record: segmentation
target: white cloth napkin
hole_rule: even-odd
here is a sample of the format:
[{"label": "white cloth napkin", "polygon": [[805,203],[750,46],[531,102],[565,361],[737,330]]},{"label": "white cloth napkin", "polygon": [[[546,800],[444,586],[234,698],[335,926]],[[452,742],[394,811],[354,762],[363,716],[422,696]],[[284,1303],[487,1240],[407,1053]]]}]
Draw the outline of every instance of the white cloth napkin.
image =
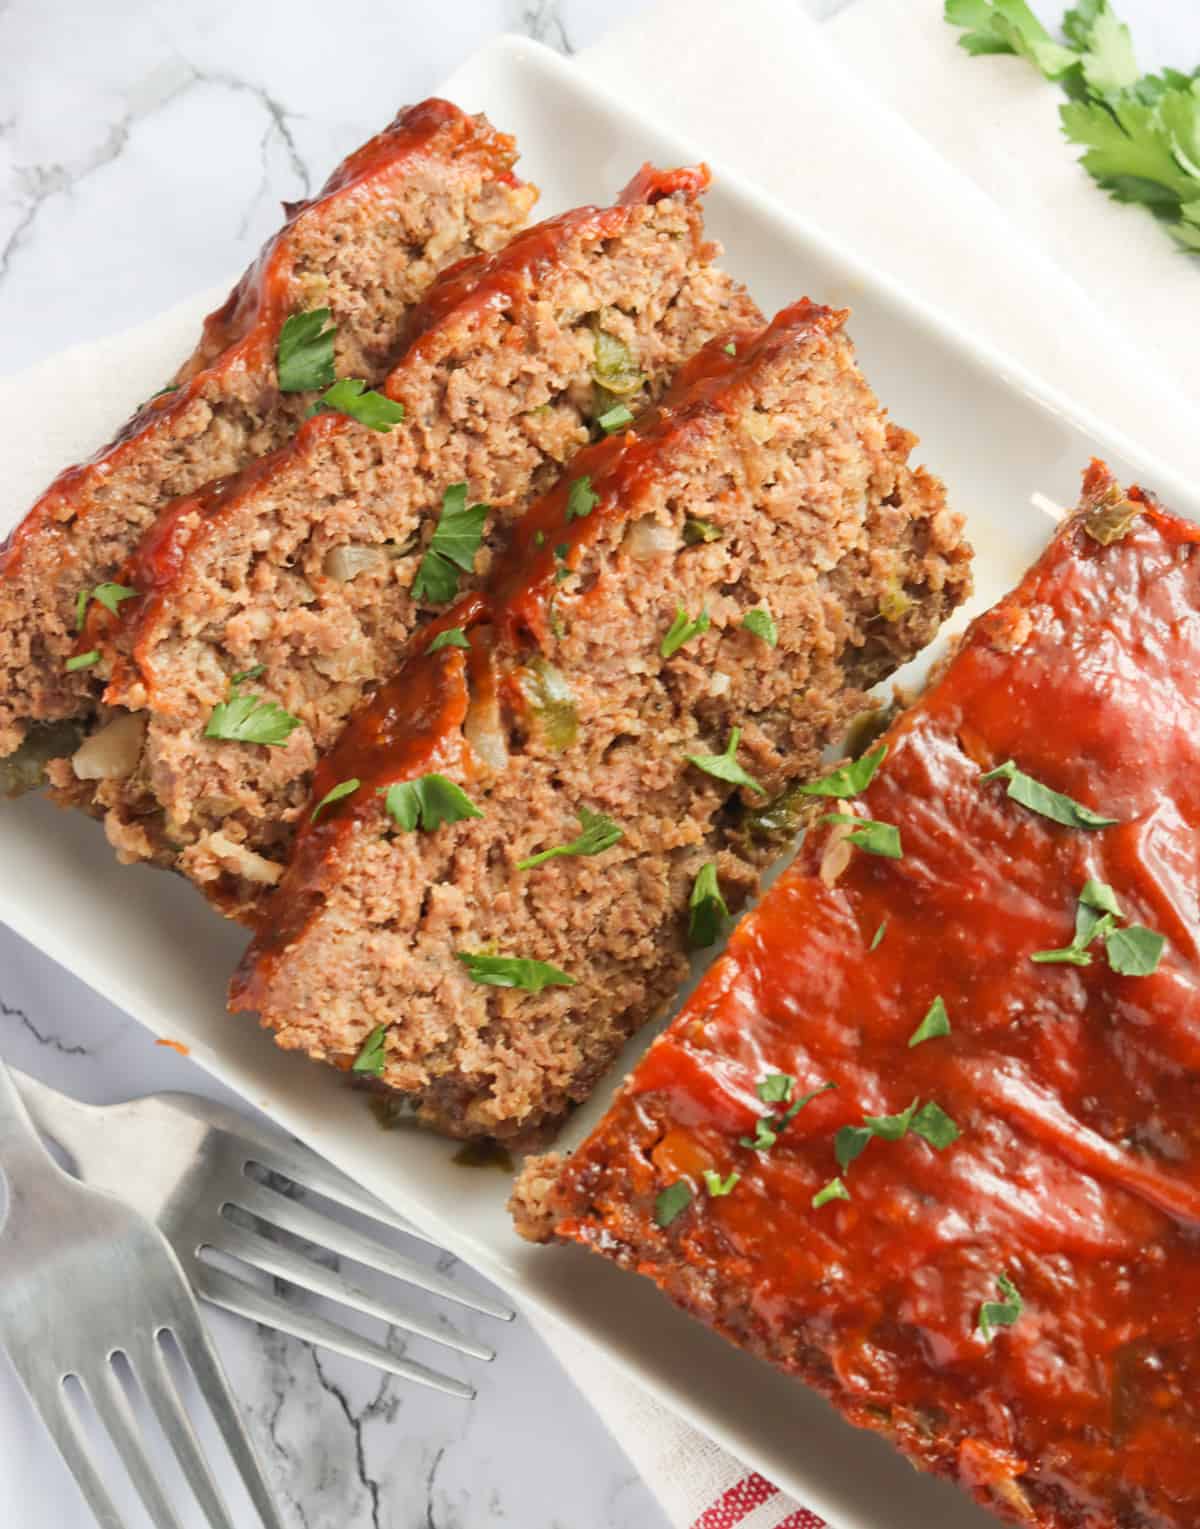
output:
[{"label": "white cloth napkin", "polygon": [[[1200,476],[1200,439],[1192,401],[1200,390],[1200,355],[1193,344],[1200,265],[1178,255],[1145,215],[1107,202],[1088,181],[1056,134],[1056,92],[1017,60],[968,60],[940,18],[941,0],[862,0],[819,32],[787,0],[674,0],[579,55],[579,69],[701,146],[878,263],[894,277],[1181,470]],[[198,296],[134,332],[60,354],[15,378],[0,378],[0,405],[10,443],[0,487],[0,535],[32,501],[56,468],[87,453],[126,417],[131,393],[153,391],[191,347],[201,316],[223,296],[225,288]],[[556,1328],[546,1333],[567,1368],[657,1494],[674,1529],[819,1529],[821,1521],[618,1376],[585,1341]],[[73,407],[47,413],[44,399],[66,397]]]},{"label": "white cloth napkin", "polygon": [[[580,54],[577,67],[643,112],[647,111],[874,261],[901,282],[1182,472],[1200,473],[1200,442],[1194,401],[1200,393],[1200,353],[1195,344],[1200,262],[1182,257],[1145,213],[1106,200],[1074,162],[1074,153],[1057,134],[1058,93],[1023,62],[1009,58],[968,59],[941,18],[942,0],[861,0],[819,30],[785,0],[674,0]],[[555,1327],[544,1335],[657,1495],[674,1529],[819,1529],[821,1520],[635,1388],[578,1336]],[[836,302],[837,292],[811,295]]]}]

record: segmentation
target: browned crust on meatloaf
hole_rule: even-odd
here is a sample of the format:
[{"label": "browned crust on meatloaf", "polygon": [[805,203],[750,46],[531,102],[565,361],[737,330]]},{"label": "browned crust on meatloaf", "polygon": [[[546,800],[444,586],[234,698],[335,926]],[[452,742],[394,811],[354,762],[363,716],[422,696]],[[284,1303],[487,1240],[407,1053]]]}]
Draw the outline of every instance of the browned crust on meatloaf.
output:
[{"label": "browned crust on meatloaf", "polygon": [[275,384],[275,353],[280,327],[292,312],[330,307],[336,325],[337,374],[379,381],[396,353],[406,314],[438,269],[475,251],[493,249],[524,221],[537,192],[514,178],[515,141],[445,101],[434,99],[401,111],[390,126],[346,159],[315,198],[287,207],[287,219],[222,306],[207,319],[197,349],[176,374],[173,387],[143,405],[111,444],[86,463],[63,472],[0,551],[0,757],[18,748],[30,723],[88,714],[98,693],[93,671],[63,669],[75,646],[75,602],[79,592],[114,577],[137,539],[168,501],[273,449],[292,433],[311,400],[307,395],[281,394]]},{"label": "browned crust on meatloaf", "polygon": [[[126,859],[151,858],[179,868],[229,914],[249,920],[281,869],[318,753],[332,744],[363,691],[394,667],[409,632],[434,609],[411,595],[412,585],[450,485],[460,480],[493,511],[475,572],[482,577],[508,526],[586,440],[594,411],[597,329],[625,343],[642,374],[624,400],[633,410],[660,393],[683,359],[731,318],[758,321],[757,309],[741,288],[715,266],[698,204],[706,170],[643,174],[618,207],[578,209],[521,234],[505,250],[446,272],[413,319],[418,337],[387,381],[387,391],[407,409],[404,422],[383,435],[336,414],[316,417],[279,453],[168,512],[142,547],[125,580],[147,594],[123,607],[108,702],[145,715],[145,741],[136,773],[95,792],[111,840]],[[205,725],[233,673],[265,664],[254,689],[301,721],[283,747],[205,740]],[[348,548],[375,550],[375,564],[348,580],[330,576],[330,560]]]},{"label": "browned crust on meatloaf", "polygon": [[[435,625],[467,629],[472,650],[423,649],[365,709],[315,775],[314,802],[343,780],[359,779],[357,793],[302,829],[291,865],[233,987],[234,1007],[256,1008],[281,1045],[346,1066],[376,1026],[387,1026],[383,1083],[412,1097],[423,1120],[452,1135],[528,1139],[586,1096],[627,1037],[669,1000],[687,969],[687,904],[698,870],[714,862],[726,901],[737,907],[773,849],[746,834],[744,816],[762,796],[702,773],[686,756],[721,753],[734,727],[744,729],[737,761],[774,797],[817,764],[822,749],[864,705],[863,688],[919,650],[968,590],[968,551],[937,481],[906,466],[913,437],[889,425],[854,362],[842,314],[804,301],[783,312],[766,331],[740,331],[713,341],[686,367],[663,403],[622,435],[586,448],[554,490],[527,513],[486,591],[461,601]],[[484,815],[430,832],[391,832],[378,788],[433,770],[461,784]],[[530,994],[474,984],[456,955],[482,950],[552,963],[576,983]],[[576,838],[580,807],[614,819],[625,837],[598,855],[561,857],[522,871],[520,860]],[[709,629],[666,657],[660,645],[677,611],[708,613]],[[775,619],[776,647],[744,627],[746,612],[768,606]],[[586,477],[598,501],[586,516],[570,518],[571,491]],[[686,526],[700,516],[721,538],[689,545]],[[880,615],[903,596],[903,622]]]}]

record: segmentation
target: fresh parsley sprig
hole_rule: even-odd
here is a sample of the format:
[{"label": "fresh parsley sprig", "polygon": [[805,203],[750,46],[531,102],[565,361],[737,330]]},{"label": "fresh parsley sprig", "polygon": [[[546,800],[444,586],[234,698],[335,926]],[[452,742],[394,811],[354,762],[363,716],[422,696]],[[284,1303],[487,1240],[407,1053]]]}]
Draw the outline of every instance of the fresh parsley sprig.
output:
[{"label": "fresh parsley sprig", "polygon": [[866,790],[887,754],[887,744],[881,744],[876,748],[863,755],[858,759],[839,767],[820,779],[802,784],[797,789],[800,794],[841,798],[854,798]]},{"label": "fresh parsley sprig", "polygon": [[1030,959],[1039,964],[1068,964],[1081,967],[1091,966],[1093,959],[1089,946],[1102,940],[1110,968],[1119,975],[1138,976],[1152,975],[1157,969],[1166,943],[1164,935],[1138,924],[1121,925],[1117,922],[1124,916],[1112,887],[1090,878],[1079,893],[1076,913],[1075,932],[1071,944],[1065,947],[1033,952]]},{"label": "fresh parsley sprig", "polygon": [[429,833],[441,826],[484,816],[482,812],[458,785],[439,773],[432,772],[414,779],[379,788],[378,794],[384,795],[384,810],[403,831],[410,832],[418,827]]},{"label": "fresh parsley sprig", "polygon": [[840,1128],[835,1137],[835,1157],[844,1172],[861,1155],[873,1138],[894,1142],[901,1140],[910,1133],[917,1135],[939,1151],[956,1141],[960,1133],[957,1124],[935,1101],[929,1101],[922,1105],[918,1099],[914,1099],[906,1110],[890,1116],[864,1116],[861,1126],[848,1125]]},{"label": "fresh parsley sprig", "polygon": [[323,412],[335,412],[343,414],[380,433],[387,433],[405,418],[404,405],[374,390],[367,390],[364,380],[355,378],[343,378],[334,382],[309,411],[309,416]]},{"label": "fresh parsley sprig", "polygon": [[765,1153],[773,1147],[781,1134],[800,1111],[822,1094],[837,1088],[836,1083],[828,1082],[793,1100],[792,1095],[797,1080],[789,1074],[777,1073],[768,1075],[756,1085],[756,1093],[763,1103],[785,1103],[789,1107],[779,1115],[767,1114],[757,1119],[754,1137],[744,1136],[739,1139],[741,1146]]},{"label": "fresh parsley sprig", "polygon": [[276,747],[283,746],[301,722],[275,702],[242,693],[240,687],[243,682],[259,676],[264,671],[261,664],[231,678],[228,699],[215,705],[202,736],[216,740],[241,742]]},{"label": "fresh parsley sprig", "polygon": [[483,952],[476,953],[461,951],[454,953],[473,981],[480,984],[539,993],[549,986],[575,986],[577,981],[555,965],[530,958],[498,956]]},{"label": "fresh parsley sprig", "polygon": [[438,524],[418,568],[412,587],[413,598],[435,604],[443,604],[454,598],[458,591],[460,572],[472,573],[489,508],[485,503],[467,507],[467,483],[462,482],[449,485],[444,493]]},{"label": "fresh parsley sprig", "polygon": [[291,315],[284,323],[279,333],[276,362],[278,385],[281,392],[298,392],[330,387],[335,381],[334,342],[337,328],[331,322],[332,314],[329,308],[318,309]]},{"label": "fresh parsley sprig", "polygon": [[999,779],[1006,780],[1006,795],[1032,811],[1064,826],[1078,829],[1093,830],[1115,825],[1119,819],[1107,817],[1063,794],[1053,790],[1018,768],[1011,758],[990,771],[979,774],[979,782],[983,784]]},{"label": "fresh parsley sprig", "polygon": [[661,641],[659,651],[662,658],[667,659],[671,657],[688,642],[707,631],[711,625],[707,611],[703,610],[694,618],[690,618],[683,607],[679,605],[671,625]]},{"label": "fresh parsley sprig", "polygon": [[517,869],[523,871],[536,867],[553,858],[568,856],[592,856],[600,853],[616,844],[623,836],[623,831],[614,821],[603,814],[593,812],[585,806],[581,806],[578,812],[582,830],[575,839],[540,852],[518,862]]},{"label": "fresh parsley sprig", "polygon": [[725,752],[719,755],[685,756],[689,763],[713,777],[736,785],[745,787],[765,796],[767,791],[746,772],[735,759],[741,736],[741,728],[732,728]]},{"label": "fresh parsley sprig", "polygon": [[88,589],[81,589],[77,594],[75,612],[75,628],[77,632],[82,629],[88,606],[93,600],[105,607],[112,614],[117,616],[121,603],[137,597],[138,590],[113,582],[105,582]]}]

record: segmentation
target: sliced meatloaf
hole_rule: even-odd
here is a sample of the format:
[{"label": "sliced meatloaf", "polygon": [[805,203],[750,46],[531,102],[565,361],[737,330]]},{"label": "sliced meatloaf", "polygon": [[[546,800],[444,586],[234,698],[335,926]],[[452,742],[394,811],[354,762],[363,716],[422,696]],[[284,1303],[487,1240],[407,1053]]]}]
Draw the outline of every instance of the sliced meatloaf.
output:
[{"label": "sliced meatloaf", "polygon": [[[728,1338],[816,1388],[855,1425],[883,1433],[919,1467],[958,1482],[984,1506],[1030,1529],[1195,1529],[1200,1516],[1200,968],[1195,911],[1200,900],[1200,530],[1091,464],[1080,505],[1015,591],[978,619],[924,697],[881,738],[843,811],[897,830],[899,858],[861,852],[831,862],[831,829],[814,832],[623,1086],[602,1122],[568,1160],[529,1162],[515,1206],[525,1235],[572,1240],[654,1280],[669,1298]],[[930,1498],[931,1524],[957,1521]]]},{"label": "sliced meatloaf", "polygon": [[496,249],[524,222],[537,192],[513,177],[514,140],[436,98],[401,112],[392,124],[343,163],[316,198],[287,208],[287,220],[221,307],[207,319],[197,350],[163,391],[141,407],[115,440],[87,463],[62,473],[0,551],[0,759],[18,748],[31,725],[89,713],[98,687],[92,667],[66,669],[76,645],[77,599],[114,578],[137,540],[167,502],[279,446],[293,431],[315,395],[277,387],[276,356],[281,327],[292,313],[327,309],[336,328],[334,347],[337,375],[380,381],[397,353],[406,315],[439,269],[475,251]]},{"label": "sliced meatloaf", "polygon": [[[332,744],[366,688],[391,672],[414,625],[444,605],[473,568],[481,576],[513,520],[587,440],[597,414],[627,418],[664,387],[681,362],[734,315],[758,319],[752,301],[714,262],[698,203],[707,171],[643,172],[617,207],[578,209],[525,232],[499,253],[455,268],[436,284],[413,321],[417,337],[387,382],[387,394],[407,412],[387,434],[333,412],[313,417],[287,447],[236,477],[174,505],[144,542],[125,579],[143,595],[122,605],[120,623],[94,607],[95,622],[112,625],[110,704],[121,709],[113,723],[128,746],[122,779],[101,780],[93,797],[122,856],[176,865],[231,914],[248,919],[280,872],[318,754]],[[274,743],[211,737],[216,709],[230,702],[231,676],[260,667],[241,692],[288,714]]]},{"label": "sliced meatloaf", "polygon": [[361,712],[319,768],[291,864],[232,987],[234,1009],[255,1009],[283,1046],[366,1072],[411,1098],[424,1121],[454,1136],[526,1139],[587,1094],[626,1038],[666,1003],[686,971],[689,945],[714,941],[725,904],[741,902],[770,848],[751,832],[864,705],[864,690],[922,647],[969,588],[969,552],[938,480],[906,464],[915,437],[889,424],[856,365],[841,313],[801,301],[765,328],[739,329],[711,342],[683,371],[661,405],[628,429],[583,451],[556,487],[526,515],[488,583],[421,634],[417,651]]}]

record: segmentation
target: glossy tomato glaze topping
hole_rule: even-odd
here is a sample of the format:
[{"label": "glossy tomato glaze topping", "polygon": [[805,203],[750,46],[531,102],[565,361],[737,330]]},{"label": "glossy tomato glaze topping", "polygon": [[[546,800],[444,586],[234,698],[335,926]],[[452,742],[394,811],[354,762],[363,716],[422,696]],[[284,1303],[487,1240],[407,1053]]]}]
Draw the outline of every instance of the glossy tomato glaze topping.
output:
[{"label": "glossy tomato glaze topping", "polygon": [[[1200,527],[1165,514],[1133,489],[1125,507],[1139,512],[1124,537],[1101,546],[1083,521],[1121,496],[1100,464],[1092,464],[1083,504],[1014,594],[978,620],[929,693],[888,731],[886,760],[857,802],[824,805],[899,826],[904,857],[892,860],[857,850],[832,886],[820,874],[831,829],[813,829],[796,861],[737,932],[670,1029],[649,1050],[600,1126],[568,1162],[556,1189],[557,1231],[637,1268],[730,1336],[815,1383],[859,1424],[885,1430],[926,1467],[958,1478],[990,1506],[1047,1526],[1200,1525],[1200,819]],[[1071,945],[1078,892],[1090,877],[1112,886],[1126,919],[1166,935],[1165,954],[1152,976],[1118,976],[1097,943],[1089,966],[1034,964],[1031,953]],[[962,1133],[942,1151],[917,1138],[876,1140],[844,1171],[833,1153],[837,1128],[902,1111],[915,1099],[937,1102]],[[1027,774],[1118,822],[1100,830],[1069,829],[1031,811],[979,776],[1011,758]],[[831,1082],[763,1153],[739,1144],[766,1113],[755,1086],[772,1072],[793,1075],[797,1096]],[[1025,1310],[989,1344],[978,1330],[982,1302],[1001,1300],[1000,1274],[1015,1283]],[[694,1197],[665,1229],[655,1223],[656,1196],[682,1179]],[[908,1046],[935,997],[944,1000],[952,1033]],[[839,1173],[852,1197],[812,1208],[812,1196]],[[742,1175],[728,1196],[708,1196],[703,1171]]]},{"label": "glossy tomato glaze topping", "polygon": [[[625,430],[582,449],[560,481],[522,516],[485,589],[466,594],[413,638],[410,656],[399,672],[356,711],[335,746],[317,764],[310,801],[315,805],[344,780],[360,779],[361,789],[329,807],[316,821],[306,812],[285,877],[269,903],[267,924],[246,953],[232,987],[232,1008],[253,1008],[283,951],[300,935],[319,904],[317,886],[335,864],[337,849],[365,820],[380,816],[379,789],[437,769],[448,752],[472,768],[471,753],[463,748],[462,727],[470,703],[495,698],[516,712],[526,704],[510,671],[548,644],[548,613],[560,567],[577,568],[588,550],[614,523],[635,520],[668,444],[720,428],[724,416],[738,414],[758,372],[778,351],[804,344],[813,333],[839,328],[849,315],[803,300],[782,311],[766,328],[724,334],[707,344],[679,371],[664,397]],[[586,476],[597,502],[585,517],[566,518],[572,486]],[[438,634],[462,627],[471,649],[427,649]],[[440,717],[440,728],[425,723]],[[578,605],[586,620],[586,600]]]}]

